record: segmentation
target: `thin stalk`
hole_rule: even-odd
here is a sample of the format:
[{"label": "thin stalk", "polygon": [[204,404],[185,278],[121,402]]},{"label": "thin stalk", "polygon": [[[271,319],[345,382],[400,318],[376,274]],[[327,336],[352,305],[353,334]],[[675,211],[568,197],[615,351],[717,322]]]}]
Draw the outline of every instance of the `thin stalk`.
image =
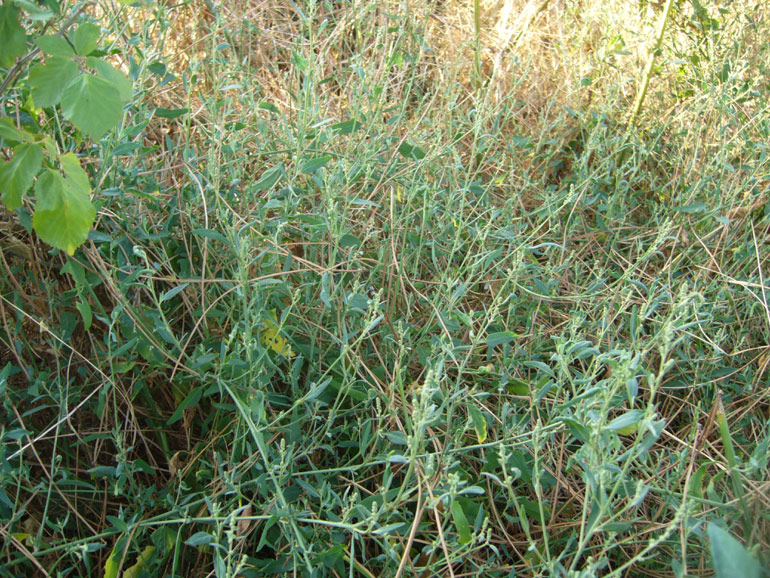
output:
[{"label": "thin stalk", "polygon": [[659,51],[662,41],[667,21],[673,4],[673,0],[667,0],[659,19],[654,46],[650,53],[642,78],[642,84],[637,94],[628,124],[629,131],[634,127],[646,95],[655,60],[655,56]]}]

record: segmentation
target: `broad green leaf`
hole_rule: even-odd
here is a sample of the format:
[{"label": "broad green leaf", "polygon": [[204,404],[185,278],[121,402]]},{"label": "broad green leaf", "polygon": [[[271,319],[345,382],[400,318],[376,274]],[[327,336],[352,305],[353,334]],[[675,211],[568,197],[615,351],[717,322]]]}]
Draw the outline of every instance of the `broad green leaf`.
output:
[{"label": "broad green leaf", "polygon": [[21,205],[23,196],[31,186],[34,178],[42,166],[43,154],[41,147],[34,144],[20,144],[15,148],[14,157],[10,162],[0,164],[0,191],[4,203],[9,210],[17,210]]},{"label": "broad green leaf", "polygon": [[479,443],[484,443],[487,437],[488,430],[487,429],[487,422],[483,414],[475,405],[469,404],[468,409],[472,424],[476,433],[477,439]]},{"label": "broad green leaf", "polygon": [[79,129],[94,139],[98,139],[120,122],[122,115],[122,106],[118,89],[110,82],[98,76],[86,74],[80,74],[65,90],[61,96],[61,104],[63,115]]},{"label": "broad green leaf", "polygon": [[471,542],[472,536],[469,523],[460,503],[457,500],[453,500],[451,507],[451,511],[453,519],[458,535],[458,542],[463,545]]},{"label": "broad green leaf", "polygon": [[25,30],[18,21],[19,9],[13,2],[7,1],[0,7],[0,42],[2,45],[0,52],[0,67],[9,67],[14,64],[17,57],[21,56],[25,53],[27,36]]},{"label": "broad green leaf", "polygon": [[87,194],[77,182],[78,178],[65,178],[57,171],[47,169],[37,180],[35,188],[37,204],[33,219],[33,227],[42,240],[53,246],[73,255],[76,249],[87,240],[88,233],[94,221],[96,212]]},{"label": "broad green leaf", "polygon": [[59,103],[63,92],[76,76],[78,72],[77,64],[69,58],[58,56],[49,56],[45,65],[37,64],[31,68],[29,76],[32,98],[36,107],[46,107],[53,106]]},{"label": "broad green leaf", "polygon": [[25,142],[29,143],[34,142],[34,136],[27,132],[16,128],[10,118],[6,117],[7,118],[0,118],[0,138],[1,138],[7,141],[18,142]]},{"label": "broad green leaf", "polygon": [[75,55],[75,52],[73,48],[66,39],[55,35],[45,35],[37,38],[35,42],[44,53],[50,56],[71,57]]},{"label": "broad green leaf", "polygon": [[761,568],[759,563],[738,540],[733,537],[730,533],[713,523],[709,523],[707,530],[709,538],[713,565],[717,578],[760,578]]},{"label": "broad green leaf", "polygon": [[88,199],[91,189],[87,173],[84,171],[78,159],[74,153],[66,153],[60,157],[59,161],[66,176],[65,186],[76,189],[72,192],[83,195]]},{"label": "broad green leaf", "polygon": [[133,84],[125,74],[106,61],[95,57],[88,57],[86,61],[89,67],[93,68],[101,77],[111,83],[118,91],[121,101],[126,101],[130,100],[133,94]]},{"label": "broad green leaf", "polygon": [[78,55],[86,56],[95,50],[97,47],[98,40],[101,34],[99,27],[91,23],[85,22],[80,24],[74,33],[72,38],[75,49]]}]

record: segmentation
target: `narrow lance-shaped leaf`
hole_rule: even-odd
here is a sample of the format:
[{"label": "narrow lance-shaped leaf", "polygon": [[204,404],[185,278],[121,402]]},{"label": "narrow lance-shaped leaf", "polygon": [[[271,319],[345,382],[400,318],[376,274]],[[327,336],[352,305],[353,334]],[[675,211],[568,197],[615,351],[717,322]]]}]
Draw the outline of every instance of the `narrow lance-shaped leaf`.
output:
[{"label": "narrow lance-shaped leaf", "polygon": [[41,168],[43,156],[41,147],[34,144],[20,144],[15,148],[14,157],[10,162],[0,164],[0,191],[4,203],[9,210],[17,210],[21,205],[23,196],[31,186],[34,178]]}]

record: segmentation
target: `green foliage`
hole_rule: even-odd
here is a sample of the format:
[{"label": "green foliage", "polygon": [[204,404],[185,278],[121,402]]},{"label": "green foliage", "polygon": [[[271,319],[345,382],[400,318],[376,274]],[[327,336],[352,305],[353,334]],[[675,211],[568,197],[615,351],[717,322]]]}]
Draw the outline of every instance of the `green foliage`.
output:
[{"label": "green foliage", "polygon": [[708,523],[708,534],[713,565],[717,578],[733,578],[737,576],[748,578],[760,578],[762,570],[758,560],[747,551],[745,547],[728,532],[714,523]]},{"label": "green foliage", "polygon": [[[639,576],[761,576],[768,563],[768,517],[760,491],[768,482],[770,455],[767,378],[770,331],[765,263],[770,237],[767,194],[770,95],[764,79],[770,22],[736,13],[731,5],[675,3],[634,131],[622,124],[632,106],[628,85],[642,73],[620,54],[634,39],[600,38],[609,48],[591,52],[591,78],[562,79],[561,91],[539,82],[518,57],[527,41],[505,48],[515,75],[511,87],[486,74],[485,15],[477,8],[467,45],[443,49],[432,24],[446,16],[432,3],[289,3],[255,21],[245,3],[209,4],[200,16],[187,3],[105,2],[85,5],[4,1],[3,17],[26,35],[22,49],[1,75],[0,189],[7,212],[0,222],[0,524],[0,576],[50,575],[127,577],[174,576],[510,576],[576,578]],[[586,42],[574,29],[603,11],[542,3],[529,26],[550,18],[547,61]],[[748,41],[711,42],[731,30]],[[660,14],[652,3],[639,34]]]},{"label": "green foliage", "polygon": [[[86,240],[95,219],[96,211],[90,200],[91,187],[88,176],[71,153],[62,154],[54,143],[57,134],[47,134],[36,126],[14,127],[3,118],[5,128],[0,131],[0,137],[13,153],[12,160],[0,164],[0,182],[3,186],[2,199],[8,209],[15,210],[22,206],[24,197],[35,183],[36,206],[32,225],[42,240],[71,254]],[[88,22],[81,22],[68,39],[63,35],[39,35],[33,40],[46,56],[44,62],[37,62],[28,69],[27,84],[33,107],[48,108],[60,106],[62,115],[78,130],[90,138],[99,139],[121,122],[123,105],[131,98],[132,85],[126,76],[105,60],[90,55],[97,49],[101,32],[98,26]],[[19,21],[19,11],[12,2],[6,2],[0,9],[5,29],[0,35],[0,40],[11,48],[11,52],[3,52],[16,57],[25,54],[27,36]],[[0,64],[8,67],[12,61]]]}]

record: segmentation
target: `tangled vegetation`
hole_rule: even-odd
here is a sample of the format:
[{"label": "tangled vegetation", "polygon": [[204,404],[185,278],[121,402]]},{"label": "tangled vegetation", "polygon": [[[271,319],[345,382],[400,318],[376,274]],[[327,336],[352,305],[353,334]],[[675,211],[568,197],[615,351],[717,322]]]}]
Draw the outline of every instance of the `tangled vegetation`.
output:
[{"label": "tangled vegetation", "polygon": [[770,566],[770,288],[767,279],[770,250],[770,12],[765,1],[506,0],[502,2],[346,1],[3,0],[0,6],[0,501],[0,576],[222,577],[294,576],[677,577],[760,578]]}]

